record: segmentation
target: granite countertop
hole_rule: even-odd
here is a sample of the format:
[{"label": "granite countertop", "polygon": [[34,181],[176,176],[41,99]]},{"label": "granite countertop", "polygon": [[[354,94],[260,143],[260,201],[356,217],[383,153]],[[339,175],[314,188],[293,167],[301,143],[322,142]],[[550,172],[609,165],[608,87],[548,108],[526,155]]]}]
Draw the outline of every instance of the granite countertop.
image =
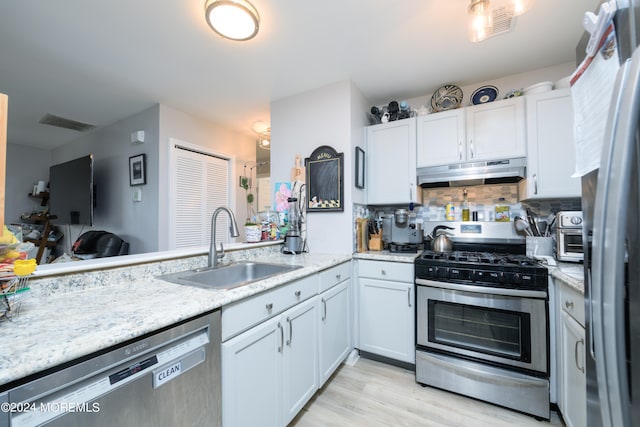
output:
[{"label": "granite countertop", "polygon": [[380,251],[368,251],[356,253],[352,254],[354,259],[363,259],[383,261],[400,262],[409,263],[413,263],[415,259],[419,256],[419,253],[393,253],[386,250]]},{"label": "granite countertop", "polygon": [[2,343],[0,351],[0,386],[2,390],[10,382],[95,352],[223,306],[302,277],[307,276],[351,259],[351,255],[316,254],[284,255],[277,254],[256,261],[304,266],[302,268],[230,290],[213,290],[175,284],[154,278],[118,282],[102,286],[81,287],[78,291],[66,289],[51,293],[33,291],[23,303],[20,314],[10,322],[1,322]]},{"label": "granite countertop", "polygon": [[584,295],[584,268],[583,264],[562,262],[557,262],[557,266],[547,266],[552,277],[563,282],[564,283],[575,290]]}]

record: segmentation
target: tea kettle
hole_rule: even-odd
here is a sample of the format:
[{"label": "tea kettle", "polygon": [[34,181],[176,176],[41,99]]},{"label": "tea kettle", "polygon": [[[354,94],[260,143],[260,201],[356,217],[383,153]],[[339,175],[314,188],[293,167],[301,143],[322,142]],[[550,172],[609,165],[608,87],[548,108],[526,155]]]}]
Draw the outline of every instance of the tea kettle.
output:
[{"label": "tea kettle", "polygon": [[435,252],[451,252],[453,248],[453,243],[451,239],[445,234],[438,234],[438,231],[447,229],[451,230],[455,229],[452,227],[437,225],[433,230],[429,236],[431,239],[431,249]]}]

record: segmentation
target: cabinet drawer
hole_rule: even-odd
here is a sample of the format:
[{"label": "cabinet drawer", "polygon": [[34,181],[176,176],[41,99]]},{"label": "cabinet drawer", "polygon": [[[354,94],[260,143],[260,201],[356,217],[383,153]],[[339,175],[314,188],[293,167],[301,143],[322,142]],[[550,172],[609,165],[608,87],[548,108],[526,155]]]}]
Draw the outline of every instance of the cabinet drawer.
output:
[{"label": "cabinet drawer", "polygon": [[585,327],[585,315],[584,296],[561,280],[556,280],[559,284],[559,299],[558,303],[562,309],[568,313],[572,317],[582,326]]},{"label": "cabinet drawer", "polygon": [[222,306],[222,340],[224,341],[253,326],[315,295],[318,288],[318,275],[314,275],[303,278],[226,306]]},{"label": "cabinet drawer", "polygon": [[319,293],[321,293],[328,289],[347,279],[351,277],[351,262],[346,262],[341,264],[323,271],[319,273]]},{"label": "cabinet drawer", "polygon": [[409,282],[413,283],[414,279],[414,267],[413,263],[402,263],[383,261],[358,260],[358,268],[359,266],[358,276],[382,280],[389,280],[394,281]]}]

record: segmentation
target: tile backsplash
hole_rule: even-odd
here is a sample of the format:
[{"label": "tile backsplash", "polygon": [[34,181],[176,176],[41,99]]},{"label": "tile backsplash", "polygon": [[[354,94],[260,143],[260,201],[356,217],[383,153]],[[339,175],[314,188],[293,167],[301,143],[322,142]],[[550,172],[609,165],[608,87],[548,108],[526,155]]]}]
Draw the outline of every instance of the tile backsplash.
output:
[{"label": "tile backsplash", "polygon": [[[518,184],[494,184],[463,187],[448,187],[423,189],[423,205],[415,207],[416,221],[444,221],[445,207],[446,203],[453,202],[456,207],[457,216],[461,214],[460,206],[463,200],[463,191],[466,187],[468,194],[468,200],[471,212],[476,211],[485,213],[485,221],[489,218],[487,211],[494,211],[497,204],[504,204],[510,207],[511,218],[517,215],[522,216],[526,215],[525,211],[528,206],[536,214],[542,217],[548,216],[551,212],[555,213],[562,210],[581,210],[581,202],[580,198],[539,200],[522,202],[519,201]],[[388,207],[376,207],[376,213],[390,213],[399,206],[390,206]]]}]

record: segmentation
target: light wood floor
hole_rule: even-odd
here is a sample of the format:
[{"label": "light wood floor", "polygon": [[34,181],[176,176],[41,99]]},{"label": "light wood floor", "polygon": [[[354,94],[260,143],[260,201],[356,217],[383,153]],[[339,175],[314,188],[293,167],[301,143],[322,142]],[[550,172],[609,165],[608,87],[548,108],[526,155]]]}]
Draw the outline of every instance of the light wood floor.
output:
[{"label": "light wood floor", "polygon": [[477,400],[429,387],[423,387],[415,382],[415,374],[411,371],[366,359],[360,358],[354,366],[342,365],[334,375],[312,399],[291,423],[289,427],[365,426],[369,427],[382,426],[470,426],[475,427],[526,426],[543,427],[564,425],[555,412],[551,412],[551,422],[539,422],[535,418]]}]

